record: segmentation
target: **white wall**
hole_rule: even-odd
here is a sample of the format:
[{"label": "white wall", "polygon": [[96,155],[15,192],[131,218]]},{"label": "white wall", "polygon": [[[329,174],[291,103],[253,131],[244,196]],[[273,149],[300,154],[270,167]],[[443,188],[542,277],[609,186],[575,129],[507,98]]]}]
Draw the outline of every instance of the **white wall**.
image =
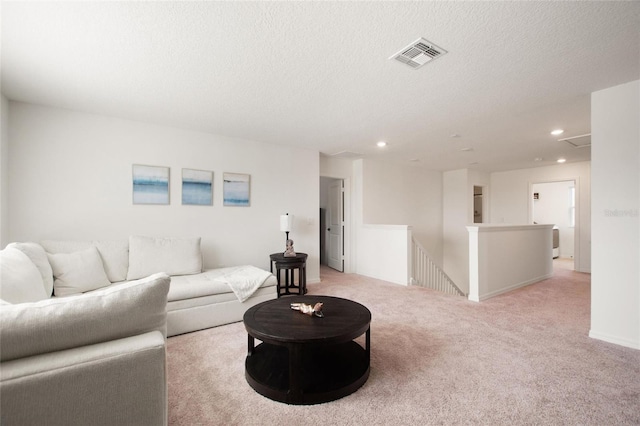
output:
[{"label": "white wall", "polygon": [[468,294],[469,289],[469,256],[468,233],[466,226],[473,223],[472,201],[473,197],[473,188],[469,189],[469,177],[468,170],[462,169],[443,173],[443,254],[443,269],[460,289]]},{"label": "white wall", "polygon": [[640,349],[640,154],[640,80],[593,93],[591,105],[592,119],[592,152],[593,202],[592,206],[593,242],[591,325],[590,336],[617,344]]},{"label": "white wall", "polygon": [[364,170],[365,160],[359,159],[352,162],[352,178],[351,215],[353,219],[353,227],[351,253],[354,260],[352,272],[404,285],[409,284],[409,278],[411,234],[411,227],[406,225],[367,224],[363,222],[364,186]]},{"label": "white wall", "polygon": [[490,206],[492,223],[520,224],[529,224],[533,222],[532,214],[533,196],[533,183],[569,180],[576,180],[576,220],[575,237],[577,245],[574,255],[575,269],[581,272],[591,272],[591,162],[578,162],[564,164],[503,172],[491,173],[491,201]]},{"label": "white wall", "polygon": [[9,102],[5,96],[1,94],[0,113],[1,118],[0,141],[0,247],[4,247],[10,242],[9,237],[9,214],[8,210],[9,184]]},{"label": "white wall", "polygon": [[354,160],[348,159],[329,157],[330,156],[320,155],[320,176],[343,179],[352,177],[353,171],[353,164]]},{"label": "white wall", "polygon": [[574,227],[571,226],[571,214],[570,191],[574,186],[574,181],[563,181],[561,182],[554,182],[534,184],[532,189],[534,193],[538,193],[539,198],[533,200],[533,221],[539,224],[553,224],[558,227],[559,241],[559,257],[566,258],[572,258],[574,254]]},{"label": "white wall", "polygon": [[[404,284],[408,281],[404,263],[398,268],[389,262],[379,262],[367,254],[372,249],[371,240],[380,241],[379,236],[384,235],[397,242],[407,238],[409,228],[438,263],[442,259],[442,182],[441,173],[412,166],[407,167],[399,164],[385,164],[377,161],[360,159],[350,160],[320,156],[320,172],[321,176],[345,179],[345,192],[350,194],[349,201],[345,200],[345,210],[348,217],[347,223],[352,225],[348,236],[352,244],[344,246],[348,256],[353,261],[351,265],[345,264],[345,272],[353,272],[378,278]],[[379,254],[385,252],[392,256],[399,252],[395,248],[389,249],[389,245],[375,243]],[[406,244],[401,242],[402,250],[407,250]]]},{"label": "white wall", "polygon": [[411,245],[411,227],[403,225],[364,225],[359,228],[357,268],[358,274],[375,278],[402,285],[409,285],[410,277]]},{"label": "white wall", "polygon": [[417,166],[392,163],[384,163],[379,161],[365,160],[363,164],[363,223],[368,224],[395,225],[407,225],[411,227],[413,235],[425,248],[437,263],[441,264],[442,260],[442,176],[440,172],[427,170]]},{"label": "white wall", "polygon": [[[319,156],[317,152],[230,138],[198,132],[26,104],[11,102],[9,136],[11,160],[9,166],[10,183],[9,218],[11,225],[9,236],[12,241],[36,241],[44,239],[121,239],[133,234],[165,236],[201,236],[206,267],[240,264],[253,264],[264,269],[269,267],[268,254],[284,250],[284,236],[279,230],[279,215],[288,212],[296,216],[294,238],[296,251],[308,253],[307,278],[310,283],[319,280],[319,244],[318,221],[319,199]],[[132,205],[132,163],[171,167],[170,206]],[[214,171],[214,206],[181,206],[181,171],[182,167]],[[251,174],[251,207],[226,207],[222,205],[222,181],[223,171]]]},{"label": "white wall", "polygon": [[501,225],[480,224],[467,227],[469,234],[469,264],[470,274],[469,299],[478,302],[503,293],[549,278],[553,275],[552,256],[552,225]]},{"label": "white wall", "polygon": [[488,223],[490,219],[489,209],[487,207],[491,202],[490,176],[486,173],[468,169],[460,169],[443,173],[443,242],[444,250],[443,269],[460,289],[468,293],[469,289],[469,238],[466,226],[474,223],[474,186],[483,186],[483,223]]}]

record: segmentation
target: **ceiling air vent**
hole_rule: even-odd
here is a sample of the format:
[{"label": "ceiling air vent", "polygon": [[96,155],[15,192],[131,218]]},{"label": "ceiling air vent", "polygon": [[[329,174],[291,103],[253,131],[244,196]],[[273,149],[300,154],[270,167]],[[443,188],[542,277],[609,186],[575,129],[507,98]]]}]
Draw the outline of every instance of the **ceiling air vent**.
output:
[{"label": "ceiling air vent", "polygon": [[420,38],[387,59],[395,59],[415,69],[419,68],[430,61],[439,57],[446,53],[446,51],[423,38]]},{"label": "ceiling air vent", "polygon": [[585,134],[581,135],[559,139],[557,140],[568,143],[571,147],[576,148],[582,148],[591,146],[591,134]]}]

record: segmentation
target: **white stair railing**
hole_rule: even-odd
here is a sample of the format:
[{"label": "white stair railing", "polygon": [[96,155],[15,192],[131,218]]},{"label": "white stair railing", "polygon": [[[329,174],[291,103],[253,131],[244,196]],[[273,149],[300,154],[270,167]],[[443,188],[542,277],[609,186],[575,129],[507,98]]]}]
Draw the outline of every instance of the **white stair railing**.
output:
[{"label": "white stair railing", "polygon": [[428,253],[421,244],[412,237],[412,259],[411,284],[432,289],[454,295],[467,296],[450,278],[431,258]]}]

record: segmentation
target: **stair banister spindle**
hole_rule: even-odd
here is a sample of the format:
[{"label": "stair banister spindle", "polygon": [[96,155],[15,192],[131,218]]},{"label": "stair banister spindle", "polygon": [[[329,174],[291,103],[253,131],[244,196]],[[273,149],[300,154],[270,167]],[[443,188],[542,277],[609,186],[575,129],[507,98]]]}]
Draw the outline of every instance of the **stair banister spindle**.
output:
[{"label": "stair banister spindle", "polygon": [[443,292],[449,294],[467,296],[432,259],[422,245],[412,237],[412,271],[411,271],[413,284]]}]

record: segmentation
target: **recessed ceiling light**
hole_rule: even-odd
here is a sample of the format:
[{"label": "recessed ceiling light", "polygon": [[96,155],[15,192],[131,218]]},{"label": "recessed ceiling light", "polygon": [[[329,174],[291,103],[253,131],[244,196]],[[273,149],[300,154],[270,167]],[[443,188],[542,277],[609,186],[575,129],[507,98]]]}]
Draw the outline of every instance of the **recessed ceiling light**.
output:
[{"label": "recessed ceiling light", "polygon": [[557,159],[557,162],[560,163],[565,163],[566,161],[566,159],[564,158],[561,158]]},{"label": "recessed ceiling light", "polygon": [[557,136],[563,133],[565,131],[562,129],[556,129],[551,132],[552,135]]},{"label": "recessed ceiling light", "polygon": [[534,158],[534,160],[535,162],[539,162],[543,160],[543,158],[541,157],[538,157]]},{"label": "recessed ceiling light", "polygon": [[377,141],[377,146],[383,148],[381,147],[385,147],[387,144],[387,143],[383,141],[379,141],[378,143]]},{"label": "recessed ceiling light", "polygon": [[408,160],[411,162],[417,162],[421,161],[417,158],[413,158]]},{"label": "recessed ceiling light", "polygon": [[466,152],[473,151],[473,148],[471,147],[463,147],[457,150],[460,150],[458,151]]},{"label": "recessed ceiling light", "polygon": [[458,135],[460,134],[454,133],[449,136],[452,138],[459,138],[462,136]]}]

